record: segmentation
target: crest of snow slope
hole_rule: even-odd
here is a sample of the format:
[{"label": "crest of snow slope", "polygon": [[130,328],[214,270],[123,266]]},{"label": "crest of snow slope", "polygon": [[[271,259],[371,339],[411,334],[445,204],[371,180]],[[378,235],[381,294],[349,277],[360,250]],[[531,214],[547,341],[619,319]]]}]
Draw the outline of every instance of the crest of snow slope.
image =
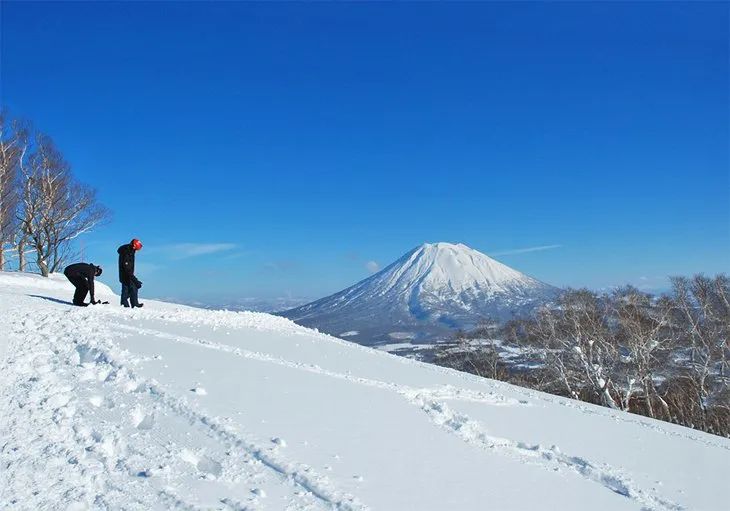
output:
[{"label": "crest of snow slope", "polygon": [[73,290],[67,282],[0,274],[0,509],[86,509],[425,510],[541,509],[582,510],[717,510],[726,508],[725,481],[730,460],[730,441],[681,427],[491,381],[375,351],[302,328],[285,319],[264,314],[207,311],[148,300],[144,309],[128,310],[115,305],[75,308],[65,304]]},{"label": "crest of snow slope", "polygon": [[422,337],[443,334],[445,330],[456,328],[469,328],[485,317],[503,319],[527,310],[555,296],[557,289],[519,272],[463,244],[428,243],[414,249],[383,270],[345,290],[282,314],[299,323],[337,335],[347,331],[359,330],[358,340],[365,343],[382,340],[384,335],[402,335],[401,330],[415,330],[413,337]]}]

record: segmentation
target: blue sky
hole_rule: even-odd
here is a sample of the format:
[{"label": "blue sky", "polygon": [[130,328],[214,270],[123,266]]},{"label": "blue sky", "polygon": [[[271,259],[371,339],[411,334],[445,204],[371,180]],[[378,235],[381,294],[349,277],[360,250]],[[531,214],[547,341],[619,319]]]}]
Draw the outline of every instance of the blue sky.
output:
[{"label": "blue sky", "polygon": [[350,285],[424,241],[460,241],[551,284],[600,288],[629,282],[646,287],[662,287],[666,275],[730,271],[730,126],[728,3],[359,3],[355,4],[141,3],[2,3],[1,103],[54,137],[81,180],[97,187],[101,201],[114,211],[113,221],[84,239],[86,258],[113,268],[118,245],[136,236],[144,242],[138,273],[148,295],[190,298],[233,296],[321,296]]}]

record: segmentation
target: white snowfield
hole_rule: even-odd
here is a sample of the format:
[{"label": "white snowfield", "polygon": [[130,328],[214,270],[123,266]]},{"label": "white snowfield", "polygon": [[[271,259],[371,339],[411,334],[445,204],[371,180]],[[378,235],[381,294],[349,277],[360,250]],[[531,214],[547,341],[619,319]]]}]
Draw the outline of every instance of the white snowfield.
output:
[{"label": "white snowfield", "polygon": [[218,312],[148,301],[144,309],[122,309],[109,289],[100,286],[99,297],[113,303],[79,309],[61,302],[71,298],[71,286],[62,280],[0,272],[0,509],[366,510],[640,510],[728,510],[727,482],[730,465],[730,441],[692,430],[455,372],[341,341],[266,314]]}]

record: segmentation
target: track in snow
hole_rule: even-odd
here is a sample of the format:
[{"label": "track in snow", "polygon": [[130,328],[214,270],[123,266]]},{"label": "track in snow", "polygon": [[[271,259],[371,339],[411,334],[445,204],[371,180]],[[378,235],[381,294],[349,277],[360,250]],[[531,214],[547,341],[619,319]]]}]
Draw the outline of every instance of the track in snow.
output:
[{"label": "track in snow", "polygon": [[[12,351],[20,357],[8,357],[1,370],[15,375],[14,386],[23,389],[9,403],[3,415],[9,418],[7,428],[27,428],[26,438],[32,439],[28,451],[1,445],[0,455],[7,464],[5,475],[9,483],[0,501],[0,507],[40,508],[68,498],[70,492],[81,510],[86,503],[95,507],[135,509],[210,509],[192,498],[189,484],[196,488],[196,481],[215,482],[221,506],[231,509],[358,510],[366,508],[353,497],[340,492],[309,467],[288,460],[276,452],[276,448],[260,445],[230,430],[217,419],[196,410],[182,399],[171,396],[159,384],[139,378],[109,340],[105,329],[80,325],[68,310],[38,315],[38,312],[18,314],[15,335]],[[14,470],[30,464],[43,463],[45,459],[58,466],[57,493],[26,495],[22,486],[27,473]],[[261,487],[285,489],[275,502]],[[53,333],[75,331],[74,339]],[[94,341],[77,343],[76,338],[86,338]],[[16,411],[28,408],[27,417]],[[162,488],[152,481],[164,481]],[[249,495],[242,503],[240,494]],[[92,421],[84,420],[91,415],[96,418]]]},{"label": "track in snow", "polygon": [[[0,369],[5,376],[0,382],[13,389],[11,399],[0,403],[0,481],[0,509],[23,503],[25,508],[43,508],[60,501],[97,508],[154,509],[220,509],[355,510],[368,509],[359,492],[363,487],[348,483],[346,473],[327,473],[330,468],[300,450],[298,454],[322,468],[317,470],[296,459],[295,449],[278,438],[262,438],[246,431],[240,422],[211,414],[205,407],[213,397],[199,398],[142,375],[155,353],[145,358],[123,350],[125,336],[136,336],[143,344],[158,339],[224,355],[204,355],[224,367],[260,368],[259,363],[318,375],[351,389],[373,388],[378,392],[356,394],[370,398],[405,402],[416,409],[410,422],[470,448],[468,453],[486,466],[528,465],[539,468],[534,473],[563,474],[553,481],[568,488],[595,487],[595,495],[612,495],[636,508],[664,511],[685,509],[673,500],[683,498],[650,483],[648,474],[621,468],[621,458],[586,455],[575,442],[566,454],[559,446],[546,447],[530,440],[532,432],[490,434],[490,419],[475,420],[492,407],[504,407],[511,414],[531,413],[529,408],[541,402],[574,408],[602,419],[642,426],[681,441],[688,440],[727,451],[730,444],[680,428],[663,427],[637,417],[606,411],[523,389],[502,393],[499,386],[475,384],[475,378],[436,368],[428,368],[429,375],[443,372],[452,385],[436,385],[440,378],[424,378],[430,384],[416,386],[422,372],[401,378],[397,363],[407,362],[334,339],[320,341],[343,345],[352,359],[319,356],[320,340],[282,319],[255,315],[189,310],[122,311],[111,307],[88,312],[45,304],[32,310],[13,304],[6,308],[11,344]],[[268,332],[295,336],[271,353],[228,344],[225,335],[242,332],[260,331],[250,338],[269,341]],[[231,331],[220,335],[178,335],[202,326],[214,332],[221,327]],[[302,361],[292,360],[288,349],[297,346],[302,335]],[[363,363],[363,376],[349,371],[347,361]],[[164,355],[199,353],[178,347]],[[50,486],[33,477],[35,472],[54,482]],[[28,439],[22,449],[8,437]],[[389,368],[382,373],[376,371],[380,360]],[[256,362],[245,366],[234,361],[240,358]],[[330,356],[340,352],[321,345]],[[284,374],[266,368],[260,374]],[[205,388],[190,389],[203,396]],[[612,464],[597,462],[598,458],[612,460]],[[373,358],[354,354],[361,350]],[[502,415],[485,414],[497,420]],[[270,428],[257,430],[265,435]]]},{"label": "track in snow", "polygon": [[494,393],[487,393],[449,386],[434,388],[417,388],[328,370],[316,365],[293,362],[266,354],[247,350],[221,343],[172,334],[158,330],[112,323],[111,328],[125,332],[157,337],[170,341],[228,353],[245,358],[298,370],[310,372],[357,384],[378,388],[398,393],[414,405],[422,409],[434,424],[457,436],[466,442],[492,453],[518,459],[526,463],[538,465],[549,471],[566,468],[578,475],[611,491],[641,504],[643,509],[678,511],[684,509],[682,506],[660,497],[654,491],[643,489],[617,468],[592,462],[581,457],[562,453],[558,446],[546,448],[538,444],[532,444],[521,441],[491,436],[484,427],[464,414],[454,412],[445,404],[447,400],[476,402],[496,406],[530,406],[528,401],[511,399]]}]

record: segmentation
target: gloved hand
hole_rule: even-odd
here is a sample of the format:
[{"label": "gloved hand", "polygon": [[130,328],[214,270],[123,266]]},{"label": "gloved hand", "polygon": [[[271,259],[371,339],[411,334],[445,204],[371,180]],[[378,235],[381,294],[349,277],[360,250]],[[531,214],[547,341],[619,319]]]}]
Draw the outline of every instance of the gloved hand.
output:
[{"label": "gloved hand", "polygon": [[135,284],[138,290],[139,289],[142,287],[142,282],[138,280],[136,280]]}]

